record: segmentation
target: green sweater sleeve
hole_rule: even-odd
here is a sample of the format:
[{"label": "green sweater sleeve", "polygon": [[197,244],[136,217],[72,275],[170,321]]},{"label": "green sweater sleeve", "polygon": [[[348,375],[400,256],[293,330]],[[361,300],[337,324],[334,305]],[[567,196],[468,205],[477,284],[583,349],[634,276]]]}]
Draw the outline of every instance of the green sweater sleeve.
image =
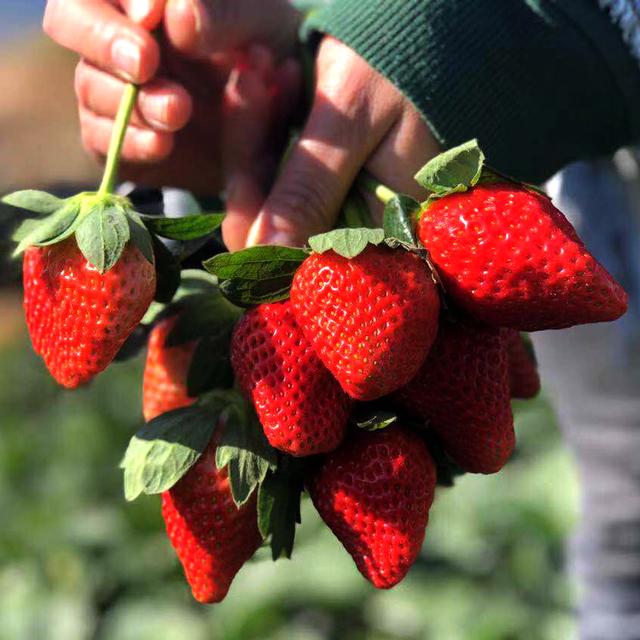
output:
[{"label": "green sweater sleeve", "polygon": [[305,29],[330,34],[349,45],[392,82],[418,107],[441,145],[447,148],[477,136],[491,163],[500,171],[531,182],[540,182],[571,161],[604,155],[640,139],[640,64],[630,54],[618,29],[593,0],[362,0],[332,0],[310,14]]}]

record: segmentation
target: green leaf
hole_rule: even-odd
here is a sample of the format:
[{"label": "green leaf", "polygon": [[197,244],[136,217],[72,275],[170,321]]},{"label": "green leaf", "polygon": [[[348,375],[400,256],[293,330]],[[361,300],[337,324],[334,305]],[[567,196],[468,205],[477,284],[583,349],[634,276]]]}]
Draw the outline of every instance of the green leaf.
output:
[{"label": "green leaf", "polygon": [[22,190],[4,196],[1,200],[4,204],[42,214],[50,214],[60,209],[65,203],[65,201],[44,191],[32,190]]},{"label": "green leaf", "polygon": [[409,196],[400,193],[389,200],[385,205],[383,223],[385,238],[395,238],[408,245],[415,246],[417,243],[414,230],[415,221],[421,209],[421,204]]},{"label": "green leaf", "polygon": [[300,500],[304,485],[299,463],[291,458],[283,457],[276,471],[269,471],[259,487],[257,505],[259,529],[264,539],[271,536],[271,543],[272,557],[274,561],[282,557],[291,558],[294,544],[296,524],[301,523]]},{"label": "green leaf", "polygon": [[204,392],[214,388],[221,389],[227,389],[232,387],[234,381],[230,358],[231,329],[216,335],[202,338],[197,345],[192,357],[187,376],[187,392],[192,397],[196,397]]},{"label": "green leaf", "polygon": [[254,412],[240,400],[228,407],[224,414],[225,426],[216,451],[216,464],[219,469],[227,467],[233,499],[237,506],[245,504],[259,484],[263,481],[269,469],[275,468],[277,461],[276,451],[268,444],[262,428]]},{"label": "green leaf", "polygon": [[118,261],[130,236],[129,222],[124,210],[117,204],[105,205],[97,202],[94,208],[85,214],[83,219],[76,229],[76,240],[79,248],[86,260],[96,268],[100,273],[104,273],[112,268]]},{"label": "green leaf", "polygon": [[397,416],[395,413],[388,411],[381,410],[363,419],[359,419],[356,423],[357,427],[367,431],[377,431],[385,428],[397,421]]},{"label": "green leaf", "polygon": [[196,239],[209,235],[215,231],[222,223],[225,217],[225,213],[214,213],[210,214],[199,214],[182,217],[165,217],[143,216],[143,221],[149,230],[157,235],[174,240],[185,241]]},{"label": "green leaf", "polygon": [[79,201],[69,200],[62,208],[42,219],[32,219],[26,220],[21,224],[13,235],[13,239],[18,241],[18,245],[12,255],[17,256],[30,246],[45,246],[60,242],[73,234],[77,227],[80,208]]},{"label": "green leaf", "polygon": [[415,177],[416,181],[425,188],[431,191],[435,197],[442,197],[451,193],[466,191],[469,188],[477,184],[481,176],[485,157],[478,144],[477,140],[474,139],[444,152],[435,157],[419,170]]},{"label": "green leaf", "polygon": [[346,258],[352,258],[360,254],[366,248],[368,244],[377,245],[381,244],[384,240],[385,234],[383,229],[357,228],[353,229],[338,229],[309,238],[309,244],[312,250],[318,253],[323,253],[330,250]]},{"label": "green leaf", "polygon": [[228,300],[240,306],[245,306],[287,299],[293,276],[300,265],[309,254],[302,249],[278,246],[256,246],[236,252],[219,254],[204,262],[205,269],[218,277],[220,289]]},{"label": "green leaf", "polygon": [[128,501],[133,500],[141,494],[157,494],[169,489],[182,478],[198,459],[209,443],[217,423],[217,416],[213,412],[194,406],[179,409],[160,415],[140,429],[131,439],[121,465],[124,470],[124,480],[125,496]]}]

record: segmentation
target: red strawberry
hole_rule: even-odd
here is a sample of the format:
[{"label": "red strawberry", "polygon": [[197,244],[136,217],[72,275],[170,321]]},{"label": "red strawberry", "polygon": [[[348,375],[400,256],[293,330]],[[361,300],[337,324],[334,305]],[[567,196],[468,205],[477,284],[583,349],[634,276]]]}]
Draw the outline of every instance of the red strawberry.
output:
[{"label": "red strawberry", "polygon": [[235,576],[242,566],[258,549],[262,541],[257,525],[256,492],[243,507],[237,508],[232,498],[226,469],[218,470],[215,464],[216,436],[199,460],[175,486],[162,494],[162,513],[168,535],[181,563],[195,599],[203,603],[220,602],[226,595]]},{"label": "red strawberry", "polygon": [[173,316],[164,319],[156,324],[149,336],[148,349],[143,381],[143,413],[145,420],[149,421],[163,413],[192,404],[196,399],[189,396],[187,390],[187,377],[193,354],[197,345],[195,341],[171,347],[166,347],[165,342],[177,321],[177,316]]},{"label": "red strawberry", "polygon": [[429,510],[433,500],[436,481],[436,469],[425,444],[415,433],[395,424],[381,431],[355,433],[336,451],[328,455],[309,483],[309,491],[314,504],[323,519],[353,558],[360,572],[377,588],[390,588],[402,580],[419,554],[424,539]]},{"label": "red strawberry", "polygon": [[515,442],[509,390],[509,377],[504,330],[471,326],[443,321],[433,347],[424,365],[416,377],[395,395],[398,403],[420,418],[428,421],[431,428],[438,434],[447,453],[467,472],[492,473],[501,469],[511,455]]},{"label": "red strawberry", "polygon": [[370,246],[350,260],[331,251],[309,256],[295,274],[291,291],[291,300],[297,321],[323,362],[350,396],[360,400],[371,400],[387,394],[407,383],[416,373],[424,361],[436,335],[440,305],[437,289],[424,262],[414,254],[385,247]]},{"label": "red strawberry", "polygon": [[523,399],[530,399],[536,396],[540,391],[541,385],[535,355],[533,351],[533,346],[521,336],[519,332],[515,331],[509,331],[507,337],[507,349],[510,379],[510,390],[512,398]]},{"label": "red strawberry", "polygon": [[128,243],[115,267],[101,274],[89,264],[78,249],[75,238],[73,237],[59,243],[43,247],[30,247],[25,251],[23,265],[24,304],[28,328],[35,351],[41,355],[54,378],[65,387],[73,388],[85,383],[109,365],[126,339],[142,318],[153,298],[155,291],[155,268],[134,245]]},{"label": "red strawberry", "polygon": [[621,316],[627,309],[627,296],[622,288],[587,250],[564,215],[554,207],[548,198],[527,189],[508,184],[490,184],[475,187],[466,192],[450,195],[435,201],[427,207],[419,221],[418,232],[421,241],[429,251],[449,297],[462,308],[475,317],[494,326],[505,326],[524,331],[563,328],[578,324],[613,320]]},{"label": "red strawberry", "polygon": [[342,440],[346,426],[351,402],[327,369],[323,365],[295,321],[289,301],[278,303],[261,305],[246,312],[234,329],[231,348],[231,361],[238,383],[247,397],[251,398],[268,440],[273,447],[295,456],[303,456],[327,452],[336,448]]}]

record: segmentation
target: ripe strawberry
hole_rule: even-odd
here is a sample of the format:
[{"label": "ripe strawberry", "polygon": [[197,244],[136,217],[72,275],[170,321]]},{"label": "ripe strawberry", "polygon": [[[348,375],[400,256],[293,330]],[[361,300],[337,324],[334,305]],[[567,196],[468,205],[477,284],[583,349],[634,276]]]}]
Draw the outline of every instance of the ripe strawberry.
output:
[{"label": "ripe strawberry", "polygon": [[309,256],[296,272],[291,289],[291,301],[297,321],[323,362],[350,396],[360,400],[371,400],[387,394],[407,383],[417,372],[427,355],[436,335],[440,304],[437,289],[424,262],[414,254],[385,247],[370,246],[351,260],[330,251]]},{"label": "ripe strawberry", "polygon": [[309,483],[309,491],[314,504],[323,519],[353,558],[360,572],[377,588],[390,588],[402,580],[419,554],[425,535],[429,510],[433,500],[436,481],[436,469],[425,444],[415,433],[395,424],[381,431],[355,433],[336,451],[328,455]]},{"label": "ripe strawberry", "polygon": [[143,414],[146,421],[150,421],[160,414],[192,404],[196,399],[189,396],[187,390],[187,377],[193,354],[197,345],[195,341],[171,347],[166,346],[165,342],[176,322],[178,316],[172,316],[159,321],[151,332],[149,338],[148,349],[143,381]]},{"label": "ripe strawberry", "polygon": [[525,340],[518,331],[508,331],[507,338],[507,349],[510,379],[510,392],[512,398],[523,399],[530,399],[536,396],[540,391],[541,385],[535,356],[532,345]]},{"label": "ripe strawberry", "polygon": [[294,319],[290,303],[264,304],[247,311],[235,327],[231,347],[231,361],[238,382],[244,394],[252,400],[268,441],[273,447],[295,456],[306,456],[330,451],[336,448],[343,438],[351,403],[331,374],[323,365]]},{"label": "ripe strawberry", "polygon": [[215,464],[216,435],[198,461],[176,485],[162,494],[162,513],[168,535],[181,563],[195,599],[203,603],[220,602],[226,595],[235,576],[245,562],[252,556],[263,542],[257,526],[256,492],[242,507],[237,508],[232,498],[226,469],[218,470]]},{"label": "ripe strawberry", "polygon": [[155,294],[155,268],[134,245],[128,243],[115,267],[101,274],[89,264],[78,249],[75,239],[71,237],[59,243],[43,247],[30,247],[25,251],[23,265],[24,302],[27,324],[34,349],[43,358],[48,369],[58,382],[68,388],[74,388],[85,383],[109,365],[126,339],[144,315]]},{"label": "ripe strawberry", "polygon": [[526,189],[508,184],[479,185],[466,192],[449,195],[430,204],[420,218],[417,231],[421,241],[429,251],[449,297],[471,315],[493,326],[505,326],[524,331],[565,328],[577,324],[615,320],[627,310],[627,296],[622,288],[587,250],[568,221],[546,197]]},{"label": "ripe strawberry", "polygon": [[509,377],[505,339],[505,330],[472,326],[443,321],[433,348],[418,375],[395,395],[398,403],[415,415],[429,422],[429,426],[438,434],[446,451],[460,467],[469,472],[492,473],[501,469],[511,455],[515,442],[509,390]]}]

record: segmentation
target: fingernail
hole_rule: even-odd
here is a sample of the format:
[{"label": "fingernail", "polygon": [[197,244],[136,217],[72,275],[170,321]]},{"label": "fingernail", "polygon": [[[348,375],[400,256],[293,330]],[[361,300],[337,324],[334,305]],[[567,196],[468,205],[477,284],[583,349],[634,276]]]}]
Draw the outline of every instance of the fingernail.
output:
[{"label": "fingernail", "polygon": [[131,20],[137,23],[142,23],[149,15],[152,8],[151,0],[130,0],[128,6],[128,13]]},{"label": "fingernail", "polygon": [[133,80],[137,80],[140,69],[140,50],[137,44],[127,39],[122,38],[115,41],[112,46],[111,55],[114,65],[124,74]]}]

